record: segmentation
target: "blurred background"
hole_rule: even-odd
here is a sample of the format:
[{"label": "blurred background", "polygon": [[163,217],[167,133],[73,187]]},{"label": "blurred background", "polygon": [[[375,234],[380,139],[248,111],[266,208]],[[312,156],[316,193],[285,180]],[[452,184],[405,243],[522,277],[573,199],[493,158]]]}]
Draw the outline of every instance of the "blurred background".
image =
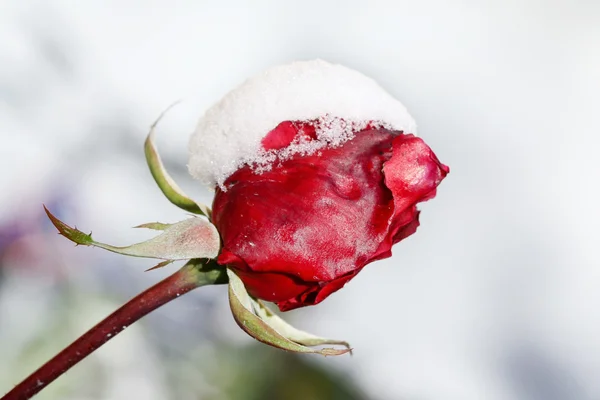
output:
[{"label": "blurred background", "polygon": [[176,266],[145,273],[153,261],[121,257],[100,250],[75,246],[58,236],[43,214],[42,202],[60,218],[106,242],[125,245],[152,235],[129,227],[150,221],[177,222],[186,214],[165,201],[146,169],[142,146],[150,124],[172,101],[183,100],[158,126],[158,146],[171,173],[191,197],[210,203],[211,193],[187,175],[187,140],[202,112],[246,78],[270,66],[291,61],[319,58],[346,65],[371,76],[406,105],[419,124],[419,133],[451,169],[435,200],[424,205],[419,232],[395,247],[393,258],[370,265],[345,287],[318,306],[289,312],[284,316],[299,327],[320,335],[348,340],[356,350],[353,357],[294,356],[257,343],[237,328],[229,312],[225,287],[206,287],[167,305],[130,328],[43,391],[38,399],[277,399],[588,400],[600,398],[600,275],[597,147],[600,142],[600,2],[595,0],[383,1],[161,1],[157,0],[53,1],[2,0],[0,12],[0,395],[130,297],[174,271]]}]

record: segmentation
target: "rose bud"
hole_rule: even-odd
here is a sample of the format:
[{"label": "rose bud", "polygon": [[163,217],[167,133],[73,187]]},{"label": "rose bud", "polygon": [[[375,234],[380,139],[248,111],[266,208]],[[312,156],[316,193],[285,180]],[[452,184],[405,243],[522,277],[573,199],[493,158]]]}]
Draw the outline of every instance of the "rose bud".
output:
[{"label": "rose bud", "polygon": [[417,204],[435,196],[436,188],[449,171],[422,140],[415,136],[415,124],[403,105],[389,95],[372,80],[355,71],[321,61],[309,61],[276,67],[240,86],[207,112],[190,142],[190,172],[196,177],[216,187],[211,220],[221,235],[222,247],[217,262],[235,271],[252,297],[276,303],[282,311],[318,303],[342,287],[370,262],[391,256],[392,245],[413,234],[419,225]]}]

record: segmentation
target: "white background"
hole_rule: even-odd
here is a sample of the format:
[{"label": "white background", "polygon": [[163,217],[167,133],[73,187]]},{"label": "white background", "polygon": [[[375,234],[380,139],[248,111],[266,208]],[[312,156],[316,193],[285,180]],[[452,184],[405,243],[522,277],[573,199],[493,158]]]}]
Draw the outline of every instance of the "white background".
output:
[{"label": "white background", "polygon": [[[419,124],[419,133],[452,170],[433,201],[424,205],[419,232],[394,248],[394,258],[368,266],[356,279],[319,306],[292,312],[300,326],[314,332],[346,339],[355,347],[355,356],[315,360],[348,371],[374,397],[385,399],[600,399],[600,287],[598,165],[600,86],[600,3],[592,0],[389,1],[67,1],[3,1],[0,8],[0,222],[17,212],[38,211],[46,193],[59,187],[71,191],[81,209],[77,226],[93,228],[95,235],[125,242],[138,238],[127,227],[154,220],[174,220],[182,216],[162,199],[144,170],[141,148],[149,124],[172,101],[184,99],[160,125],[159,147],[184,168],[187,140],[203,110],[246,78],[272,65],[300,59],[324,58],[356,69],[372,77],[406,105]],[[139,159],[125,158],[107,120],[128,124],[140,146]],[[233,340],[248,341],[231,321],[223,298],[223,329]],[[189,178],[180,183],[190,193],[209,201],[211,194]],[[116,147],[91,164],[95,148]],[[124,391],[113,398],[128,398]]]}]

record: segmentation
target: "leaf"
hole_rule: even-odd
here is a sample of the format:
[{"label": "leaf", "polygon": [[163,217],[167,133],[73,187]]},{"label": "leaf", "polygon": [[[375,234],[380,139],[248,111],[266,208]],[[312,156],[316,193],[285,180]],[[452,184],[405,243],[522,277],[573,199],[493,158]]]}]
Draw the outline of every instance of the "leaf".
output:
[{"label": "leaf", "polygon": [[197,258],[216,258],[220,247],[220,239],[217,230],[210,222],[203,218],[193,217],[170,225],[164,229],[163,233],[149,240],[128,246],[118,247],[95,241],[90,234],[86,234],[69,226],[57,218],[44,206],[46,212],[51,221],[63,236],[79,245],[95,246],[115,253],[138,257],[156,258],[167,260],[179,260]]},{"label": "leaf", "polygon": [[172,263],[175,260],[165,260],[150,268],[145,271],[146,272],[148,272],[157,269],[162,268]]},{"label": "leaf", "polygon": [[[229,297],[230,305],[234,318],[239,326],[247,333],[255,339],[264,343],[284,350],[301,353],[309,353],[320,354],[326,356],[344,354],[350,352],[350,348],[344,349],[327,348],[319,349],[313,349],[295,341],[285,335],[286,329],[281,332],[274,326],[269,323],[275,321],[281,329],[282,324],[278,322],[274,318],[267,316],[267,321],[256,314],[253,304],[255,304],[262,308],[247,292],[241,280],[232,270],[228,269],[227,272],[229,279]],[[321,344],[326,344],[334,342],[347,344],[345,342],[333,341],[318,338],[312,335],[304,333],[309,336],[321,340]],[[297,337],[302,336],[297,333],[302,331],[296,330],[292,335]],[[295,331],[287,323],[282,322],[289,327],[287,331]],[[267,312],[258,311],[266,315]]]},{"label": "leaf", "polygon": [[298,329],[292,326],[272,311],[260,300],[253,298],[251,298],[255,313],[266,322],[274,329],[289,339],[297,343],[307,346],[313,346],[326,345],[328,344],[345,346],[352,355],[352,350],[348,342],[344,341],[322,338],[307,332]]},{"label": "leaf", "polygon": [[197,203],[186,195],[183,191],[171,177],[166,170],[163,164],[154,142],[155,128],[166,112],[177,103],[174,103],[163,112],[152,125],[144,146],[144,150],[146,158],[151,174],[161,190],[170,202],[178,207],[195,214],[200,214],[210,218],[211,211],[207,206]]},{"label": "leaf", "polygon": [[165,230],[172,224],[167,224],[158,222],[155,222],[151,223],[147,223],[136,226],[133,228],[145,228],[155,230]]}]

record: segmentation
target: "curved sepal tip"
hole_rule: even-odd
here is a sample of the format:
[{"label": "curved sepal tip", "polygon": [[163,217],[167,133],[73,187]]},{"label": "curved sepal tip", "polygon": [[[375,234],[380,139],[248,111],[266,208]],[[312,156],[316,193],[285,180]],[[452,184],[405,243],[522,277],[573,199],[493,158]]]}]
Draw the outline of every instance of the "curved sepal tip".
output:
[{"label": "curved sepal tip", "polygon": [[[320,354],[324,356],[340,355],[350,353],[351,349],[347,342],[322,338],[296,329],[271,312],[263,303],[251,297],[247,292],[241,280],[232,270],[228,269],[227,273],[229,278],[229,297],[230,305],[234,318],[239,326],[253,338],[271,346],[292,352]],[[345,349],[328,348],[316,349],[306,346],[326,345],[329,344],[344,345]]]}]

